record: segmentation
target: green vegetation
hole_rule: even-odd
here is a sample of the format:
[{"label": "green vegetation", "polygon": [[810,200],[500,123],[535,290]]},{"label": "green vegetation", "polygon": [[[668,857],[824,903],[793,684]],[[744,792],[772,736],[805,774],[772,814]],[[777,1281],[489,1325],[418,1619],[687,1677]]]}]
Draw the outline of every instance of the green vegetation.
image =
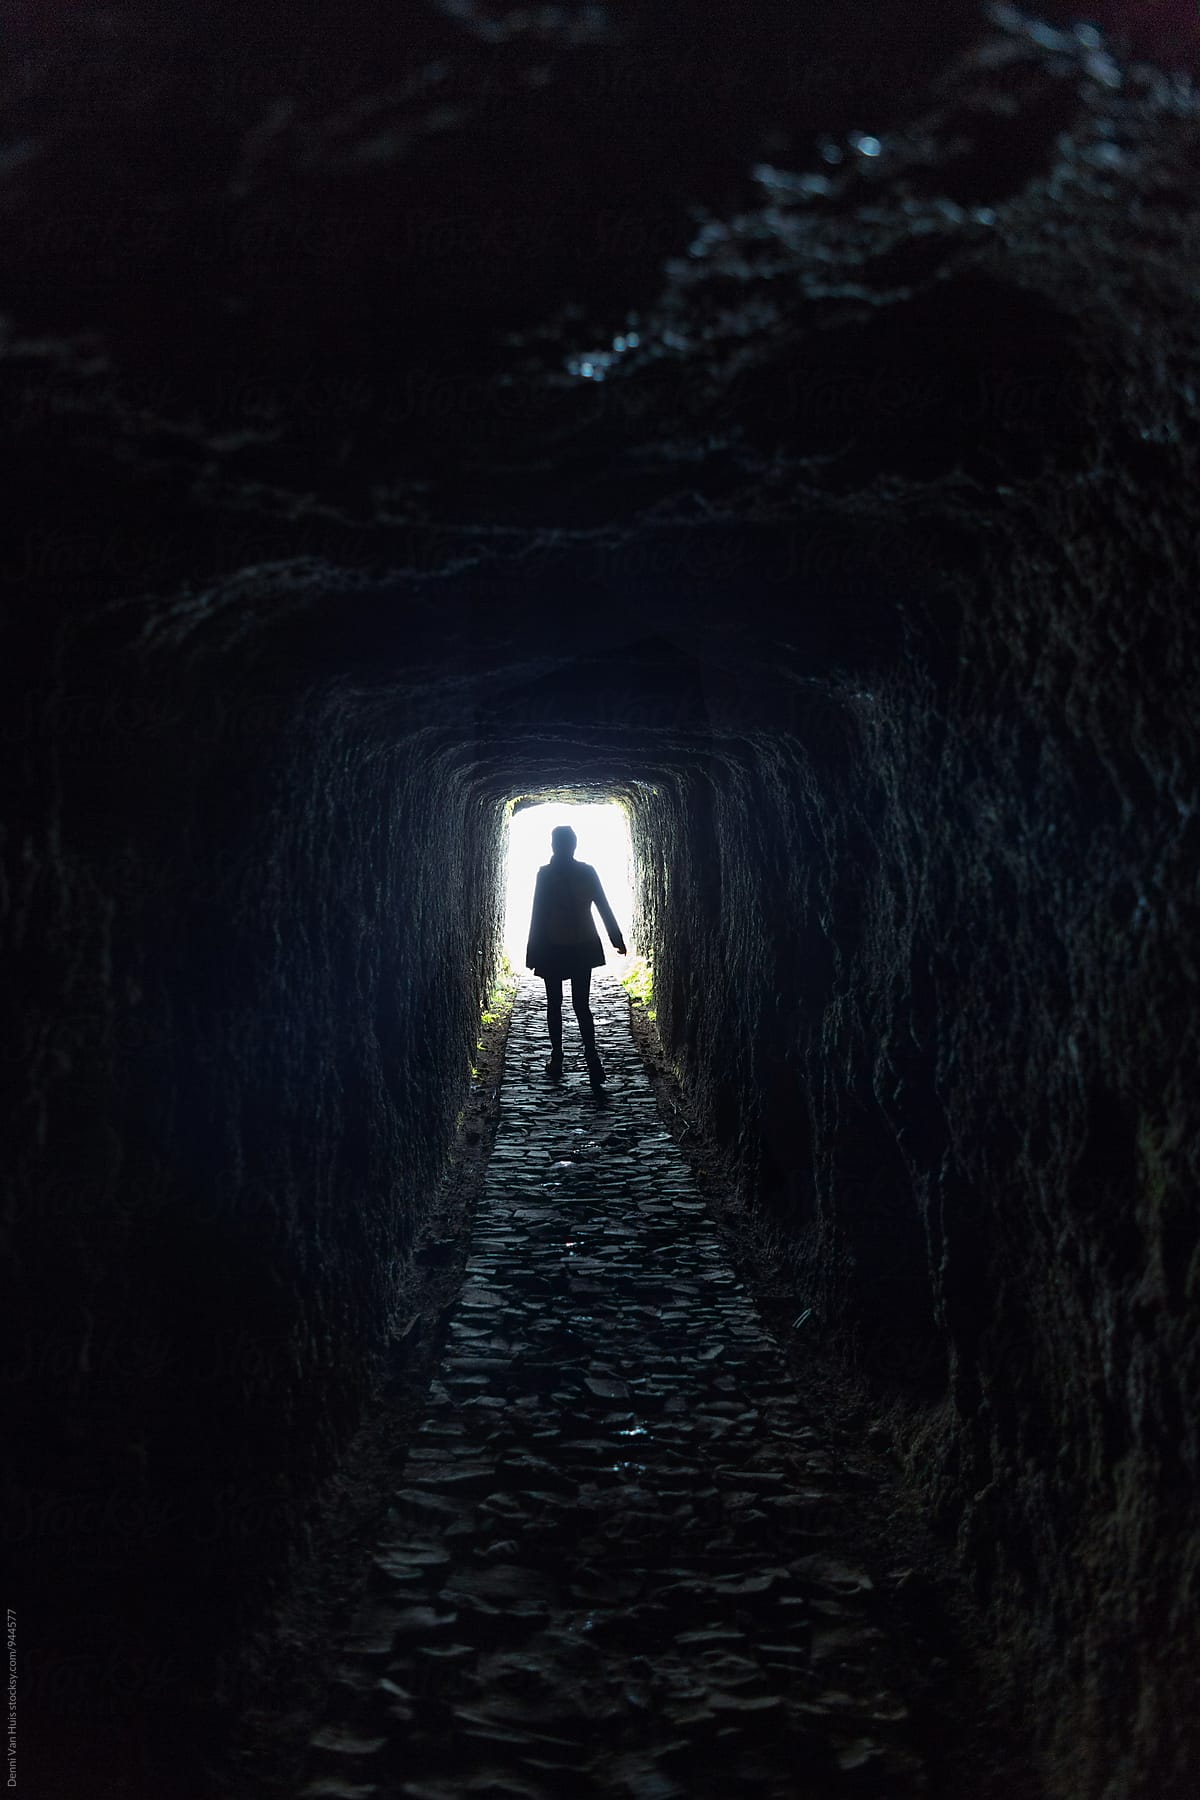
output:
[{"label": "green vegetation", "polygon": [[[500,1022],[511,1009],[518,982],[518,976],[503,950],[498,959],[495,978],[480,1018],[481,1028]],[[470,1068],[471,1080],[477,1080],[479,1072],[473,1061]],[[483,1049],[483,1037],[479,1036],[475,1046],[475,1055]]]},{"label": "green vegetation", "polygon": [[651,965],[644,957],[634,957],[630,962],[628,969],[620,978],[621,984],[626,990],[633,1002],[643,1008],[648,1019],[653,1021],[657,1018],[653,1000],[653,975]]},{"label": "green vegetation", "polygon": [[498,960],[496,977],[481,1016],[481,1024],[486,1025],[493,1023],[510,1008],[518,983],[518,974],[502,950]]},{"label": "green vegetation", "polygon": [[1143,1111],[1139,1115],[1136,1137],[1136,1143],[1140,1170],[1142,1197],[1155,1209],[1161,1208],[1168,1198],[1171,1184],[1169,1129],[1158,1120]]}]

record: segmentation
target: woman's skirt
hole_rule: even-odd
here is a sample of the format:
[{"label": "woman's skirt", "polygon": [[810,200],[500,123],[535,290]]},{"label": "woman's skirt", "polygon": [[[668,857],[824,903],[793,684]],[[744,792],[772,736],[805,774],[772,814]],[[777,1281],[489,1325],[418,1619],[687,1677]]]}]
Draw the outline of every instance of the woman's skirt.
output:
[{"label": "woman's skirt", "polygon": [[[590,975],[591,969],[598,965],[592,946],[578,946],[550,947],[539,955],[534,970],[536,976],[547,979],[581,979]],[[605,963],[602,948],[598,960],[600,967]]]}]

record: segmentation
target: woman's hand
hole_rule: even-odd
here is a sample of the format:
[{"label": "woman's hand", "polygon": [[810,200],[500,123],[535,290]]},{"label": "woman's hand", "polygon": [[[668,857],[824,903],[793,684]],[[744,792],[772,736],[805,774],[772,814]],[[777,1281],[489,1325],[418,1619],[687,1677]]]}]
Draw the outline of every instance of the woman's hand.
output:
[{"label": "woman's hand", "polygon": [[627,954],[626,947],[624,941],[618,938],[614,942],[613,948],[621,955]]}]

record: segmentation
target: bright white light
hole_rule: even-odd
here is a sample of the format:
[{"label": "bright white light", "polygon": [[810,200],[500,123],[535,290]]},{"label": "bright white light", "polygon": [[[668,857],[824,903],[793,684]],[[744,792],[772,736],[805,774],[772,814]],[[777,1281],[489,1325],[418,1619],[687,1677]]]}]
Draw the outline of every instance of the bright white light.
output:
[{"label": "bright white light", "polygon": [[[511,964],[520,974],[526,974],[525,957],[537,869],[551,858],[551,829],[560,824],[568,824],[577,832],[576,859],[594,865],[629,952],[631,943],[632,915],[632,850],[627,814],[616,801],[599,804],[538,804],[513,813],[509,825],[504,948]],[[621,974],[628,965],[628,955],[622,959],[611,946],[599,914],[592,911],[609,966]]]}]

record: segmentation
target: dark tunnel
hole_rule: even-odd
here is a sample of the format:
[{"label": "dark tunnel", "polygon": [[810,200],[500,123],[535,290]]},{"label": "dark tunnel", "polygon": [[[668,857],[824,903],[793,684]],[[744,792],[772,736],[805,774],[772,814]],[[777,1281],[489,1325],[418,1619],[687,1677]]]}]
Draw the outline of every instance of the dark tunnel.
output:
[{"label": "dark tunnel", "polygon": [[[761,1795],[1185,1800],[1200,1772],[1200,1261],[1198,1124],[1200,349],[1196,312],[1200,29],[1188,5],[875,8],[450,3],[16,9],[2,89],[0,359],[7,441],[1,938],[7,1029],[5,1190],[9,1789],[45,1800],[418,1800]],[[549,1423],[502,1466],[555,1497],[541,1523],[398,1555],[395,1537],[429,1441],[453,1444],[489,1376],[471,1257],[506,1254],[532,1294],[512,1223],[493,1223],[524,1132],[549,1167],[572,1106],[575,1133],[675,1236],[628,1240],[629,1319],[680,1333],[726,1386],[692,1409],[748,1458],[738,1479],[714,1452],[711,1494],[737,1489],[750,1560],[660,1590],[621,1584],[598,1628],[616,1695],[583,1752],[557,1697],[486,1713],[505,1620],[554,1618],[552,1539],[604,1546]],[[633,841],[633,917],[620,919],[645,990],[595,975],[608,1093],[545,1084],[541,982],[502,958],[506,832],[514,803],[620,801]],[[747,1295],[804,1426],[730,1385],[759,1325],[702,1308],[705,1285]],[[387,1613],[420,1564],[469,1559],[453,1632],[438,1602]],[[757,1590],[796,1631],[750,1670]],[[602,1315],[611,1223],[564,1337]],[[466,1459],[458,1473],[481,1516],[503,1484]],[[577,1415],[626,1395],[600,1362]],[[702,1477],[681,1464],[672,1517],[692,1518]],[[692,1404],[646,1395],[664,1442]],[[664,1538],[637,1578],[662,1580],[685,1553]],[[677,1673],[689,1645],[708,1673],[693,1691]],[[396,1672],[406,1631],[427,1681]],[[508,1379],[533,1352],[497,1338]],[[459,1759],[440,1770],[432,1719]]]}]

